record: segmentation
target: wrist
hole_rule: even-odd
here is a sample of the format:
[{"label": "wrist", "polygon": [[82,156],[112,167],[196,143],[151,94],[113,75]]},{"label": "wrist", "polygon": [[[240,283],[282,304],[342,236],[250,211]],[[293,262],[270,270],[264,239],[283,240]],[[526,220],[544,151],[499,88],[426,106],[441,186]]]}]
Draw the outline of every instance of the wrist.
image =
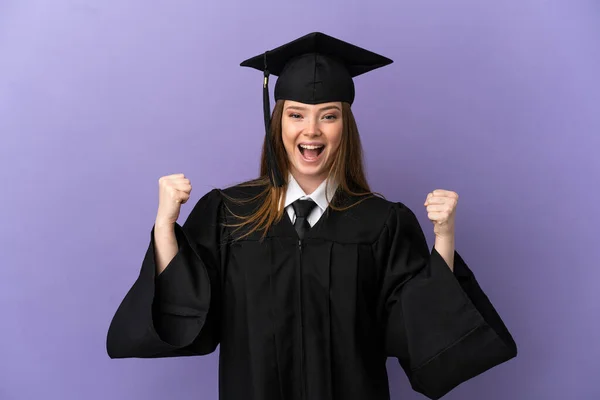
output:
[{"label": "wrist", "polygon": [[454,269],[454,256],[455,250],[454,235],[448,235],[446,236],[436,236],[434,247],[435,249],[444,260],[452,272]]},{"label": "wrist", "polygon": [[156,220],[154,224],[154,229],[156,234],[157,232],[162,233],[167,233],[174,232],[174,228],[175,224],[171,222],[167,221],[164,221]]},{"label": "wrist", "polygon": [[436,234],[435,236],[435,240],[441,242],[450,243],[454,243],[455,239],[455,237],[454,233],[450,233],[452,234]]}]

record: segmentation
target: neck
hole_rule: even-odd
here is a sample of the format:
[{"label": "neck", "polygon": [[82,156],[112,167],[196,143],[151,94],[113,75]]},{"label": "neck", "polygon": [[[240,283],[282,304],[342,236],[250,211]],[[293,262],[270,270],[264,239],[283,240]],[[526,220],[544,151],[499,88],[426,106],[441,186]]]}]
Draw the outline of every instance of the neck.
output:
[{"label": "neck", "polygon": [[306,176],[295,173],[291,173],[294,177],[298,184],[307,195],[312,194],[327,177],[325,176]]}]

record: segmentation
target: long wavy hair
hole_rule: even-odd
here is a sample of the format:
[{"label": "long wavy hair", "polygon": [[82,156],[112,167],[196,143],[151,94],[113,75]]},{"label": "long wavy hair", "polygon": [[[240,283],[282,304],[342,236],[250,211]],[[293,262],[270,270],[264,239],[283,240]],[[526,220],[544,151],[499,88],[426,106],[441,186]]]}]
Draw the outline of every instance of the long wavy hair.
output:
[{"label": "long wavy hair", "polygon": [[[237,204],[258,202],[259,206],[249,215],[237,215],[228,207],[229,212],[241,222],[226,226],[234,227],[238,230],[247,228],[246,233],[237,239],[241,239],[258,231],[262,231],[262,238],[264,238],[270,227],[281,220],[285,211],[282,206],[285,202],[289,172],[289,162],[282,138],[282,120],[284,105],[284,100],[278,100],[275,105],[272,115],[270,137],[273,144],[276,160],[285,183],[282,187],[274,187],[270,182],[267,164],[267,137],[263,143],[259,178],[238,185],[238,187],[260,187],[264,188],[255,196],[250,198],[238,199],[225,195],[233,203]],[[373,196],[380,195],[371,191],[364,172],[363,152],[357,125],[349,104],[342,103],[343,130],[340,145],[330,165],[327,184],[333,181],[339,184],[332,199],[329,199],[329,208],[338,211],[346,210]],[[357,200],[353,202],[348,202],[352,198]]]}]

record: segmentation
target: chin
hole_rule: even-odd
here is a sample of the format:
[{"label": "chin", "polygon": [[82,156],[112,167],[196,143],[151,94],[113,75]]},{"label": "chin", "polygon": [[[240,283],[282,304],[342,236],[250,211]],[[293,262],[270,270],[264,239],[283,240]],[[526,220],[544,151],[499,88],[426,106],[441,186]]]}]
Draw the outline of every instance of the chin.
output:
[{"label": "chin", "polygon": [[296,173],[306,178],[317,178],[321,177],[326,174],[326,171],[322,170],[323,169],[316,170],[310,169],[310,170],[299,168],[301,169],[296,169]]},{"label": "chin", "polygon": [[294,165],[294,169],[293,172],[298,176],[302,177],[306,179],[324,179],[328,175],[328,171],[322,166],[308,167],[300,165]]}]

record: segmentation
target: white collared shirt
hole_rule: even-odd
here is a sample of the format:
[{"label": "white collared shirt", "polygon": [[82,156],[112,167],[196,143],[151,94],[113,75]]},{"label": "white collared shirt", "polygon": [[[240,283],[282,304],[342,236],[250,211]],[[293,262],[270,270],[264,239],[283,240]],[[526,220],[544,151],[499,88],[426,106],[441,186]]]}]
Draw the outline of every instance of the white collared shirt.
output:
[{"label": "white collared shirt", "polygon": [[293,176],[290,173],[289,177],[287,190],[285,200],[285,207],[290,219],[294,224],[295,220],[295,212],[293,208],[292,203],[299,199],[312,199],[317,205],[311,212],[308,217],[308,221],[311,227],[315,225],[321,217],[329,205],[329,200],[331,200],[336,189],[337,185],[329,183],[329,187],[326,188],[328,180],[324,180],[314,192],[308,195],[303,190]]}]

